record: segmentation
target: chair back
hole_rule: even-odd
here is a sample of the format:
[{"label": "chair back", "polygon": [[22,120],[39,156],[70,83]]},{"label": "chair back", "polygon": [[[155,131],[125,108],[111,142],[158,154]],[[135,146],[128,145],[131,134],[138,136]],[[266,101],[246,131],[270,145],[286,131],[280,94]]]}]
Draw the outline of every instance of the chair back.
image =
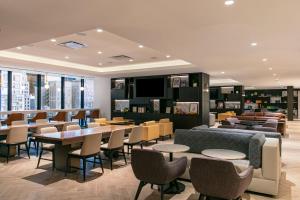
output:
[{"label": "chair back", "polygon": [[19,126],[17,127],[11,127],[6,139],[6,143],[9,144],[16,144],[20,143],[27,142],[28,134],[28,127],[26,126]]},{"label": "chair back", "polygon": [[54,121],[66,121],[66,117],[67,113],[64,111],[60,111],[62,112],[58,112],[53,118]]},{"label": "chair back", "polygon": [[102,134],[91,134],[93,135],[89,135],[85,137],[84,138],[83,143],[81,149],[81,155],[84,156],[96,154],[100,152],[101,142],[102,138]]},{"label": "chair back", "polygon": [[49,124],[48,120],[46,119],[38,119],[36,120],[35,121],[37,125]]},{"label": "chair back", "polygon": [[57,128],[55,127],[44,127],[40,129],[40,133],[42,134],[49,133],[54,133],[58,132]]},{"label": "chair back", "polygon": [[78,130],[82,129],[81,128],[78,124],[73,124],[75,125],[68,125],[66,128],[67,131]]},{"label": "chair back", "polygon": [[116,130],[112,132],[108,143],[108,149],[114,149],[123,147],[124,143],[124,139],[125,131],[124,129],[122,130]]},{"label": "chair back", "polygon": [[232,196],[234,196],[240,186],[240,180],[236,170],[232,162],[225,160],[204,157],[202,158],[192,158],[191,162],[190,173],[191,180],[193,185],[197,192],[208,196],[212,196],[217,198],[232,199]]},{"label": "chair back", "polygon": [[11,115],[10,113],[4,123],[8,124],[6,125],[11,125],[11,122],[14,121],[19,121],[24,120],[24,114],[22,113],[12,113]]},{"label": "chair back", "polygon": [[32,120],[30,121],[35,122],[40,119],[46,119],[47,117],[47,113],[45,112],[38,112],[32,119]]},{"label": "chair back", "polygon": [[166,169],[166,161],[162,153],[154,150],[146,149],[133,149],[132,152],[131,162],[133,171],[137,179],[149,183],[157,184],[162,182],[167,174]]},{"label": "chair back", "polygon": [[82,110],[78,111],[78,113],[72,118],[77,119],[85,119],[86,113],[86,111],[85,110]]},{"label": "chair back", "polygon": [[92,123],[88,123],[88,128],[93,128],[98,127],[101,125],[99,123],[93,122]]},{"label": "chair back", "polygon": [[37,127],[35,132],[37,133],[35,134],[40,134],[41,133],[41,129],[50,127],[54,127],[54,125],[48,124],[39,124]]},{"label": "chair back", "polygon": [[21,121],[13,121],[11,122],[11,126],[17,126],[22,125],[26,125],[26,122],[23,120],[19,120]]},{"label": "chair back", "polygon": [[95,109],[95,110],[90,111],[90,118],[99,118],[100,114],[100,110],[99,109]]},{"label": "chair back", "polygon": [[130,144],[141,142],[143,139],[143,127],[141,126],[135,126],[137,127],[133,127],[131,133],[129,135],[129,143],[132,143]]}]

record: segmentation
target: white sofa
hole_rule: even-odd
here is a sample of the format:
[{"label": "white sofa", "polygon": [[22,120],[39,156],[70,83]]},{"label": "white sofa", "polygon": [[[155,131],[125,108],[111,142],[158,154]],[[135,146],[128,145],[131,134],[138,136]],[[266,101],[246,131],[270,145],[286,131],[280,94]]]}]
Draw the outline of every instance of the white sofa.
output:
[{"label": "white sofa", "polygon": [[[255,169],[252,181],[248,189],[250,191],[272,195],[277,195],[278,193],[279,184],[281,173],[281,162],[280,149],[279,140],[275,138],[267,138],[262,148],[262,164],[261,168]],[[189,172],[190,162],[191,158],[196,157],[200,157],[204,155],[193,153],[179,153],[174,155],[174,159],[184,156],[188,157],[188,161],[187,170],[181,178],[190,180]],[[238,171],[242,171],[249,166],[249,160],[233,160],[232,162],[234,163]]]}]

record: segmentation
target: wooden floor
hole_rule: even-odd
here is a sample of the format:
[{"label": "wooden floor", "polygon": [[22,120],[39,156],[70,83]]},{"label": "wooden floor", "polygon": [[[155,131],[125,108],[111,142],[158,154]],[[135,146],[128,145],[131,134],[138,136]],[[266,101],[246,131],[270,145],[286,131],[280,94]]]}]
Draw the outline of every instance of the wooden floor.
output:
[{"label": "wooden floor", "polygon": [[[105,171],[103,175],[99,167],[93,169],[91,164],[89,168],[91,169],[88,174],[86,182],[82,182],[82,177],[80,173],[73,173],[65,177],[63,172],[51,170],[51,162],[42,160],[39,169],[36,169],[37,159],[33,154],[30,160],[26,157],[12,159],[7,165],[4,158],[0,158],[0,200],[80,200],[128,200],[133,199],[138,183],[133,174],[130,165],[123,166],[124,162],[121,160],[115,163],[116,168],[112,171],[108,169],[108,165],[105,163]],[[283,140],[283,170],[280,188],[280,193],[276,199],[284,200],[300,200],[300,121],[288,122],[288,130],[289,136]],[[190,183],[185,183],[186,189],[182,194],[174,196],[167,194],[165,199],[180,200],[192,200],[199,199]],[[155,190],[151,190],[149,185],[143,189],[139,199],[143,199],[152,200],[159,199],[159,193]],[[246,200],[264,200],[275,199],[274,197],[250,193],[246,193],[242,198]],[[171,140],[163,142],[173,142]]]}]

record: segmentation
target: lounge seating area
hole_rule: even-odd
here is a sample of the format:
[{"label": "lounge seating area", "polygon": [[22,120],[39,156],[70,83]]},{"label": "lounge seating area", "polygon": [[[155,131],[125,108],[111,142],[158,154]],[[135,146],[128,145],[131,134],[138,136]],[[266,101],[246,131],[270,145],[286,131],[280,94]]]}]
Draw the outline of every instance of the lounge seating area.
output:
[{"label": "lounge seating area", "polygon": [[251,0],[129,1],[32,1],[11,1],[1,1],[0,49],[0,200],[253,200],[300,200],[300,78],[299,35],[300,1]]}]

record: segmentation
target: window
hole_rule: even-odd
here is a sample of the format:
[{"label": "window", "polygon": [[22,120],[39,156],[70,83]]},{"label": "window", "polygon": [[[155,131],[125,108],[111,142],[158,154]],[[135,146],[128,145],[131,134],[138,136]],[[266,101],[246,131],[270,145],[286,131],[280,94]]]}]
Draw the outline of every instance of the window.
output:
[{"label": "window", "polygon": [[61,77],[57,75],[44,75],[46,76],[42,76],[41,93],[41,101],[42,109],[60,109],[61,107]]},{"label": "window", "polygon": [[80,108],[80,104],[81,96],[80,94],[81,80],[80,78],[72,77],[66,77],[65,80],[65,108],[67,109],[76,108]]},{"label": "window", "polygon": [[8,72],[6,71],[1,70],[0,73],[1,73],[0,77],[1,89],[0,88],[1,95],[0,102],[1,100],[0,106],[1,104],[0,109],[2,111],[7,111],[8,97]]},{"label": "window", "polygon": [[37,74],[33,74],[22,72],[13,72],[12,75],[12,110],[33,110],[37,109]]},{"label": "window", "polygon": [[84,107],[87,108],[93,108],[94,100],[94,80],[92,79],[85,79],[84,86],[84,105],[85,103]]}]

